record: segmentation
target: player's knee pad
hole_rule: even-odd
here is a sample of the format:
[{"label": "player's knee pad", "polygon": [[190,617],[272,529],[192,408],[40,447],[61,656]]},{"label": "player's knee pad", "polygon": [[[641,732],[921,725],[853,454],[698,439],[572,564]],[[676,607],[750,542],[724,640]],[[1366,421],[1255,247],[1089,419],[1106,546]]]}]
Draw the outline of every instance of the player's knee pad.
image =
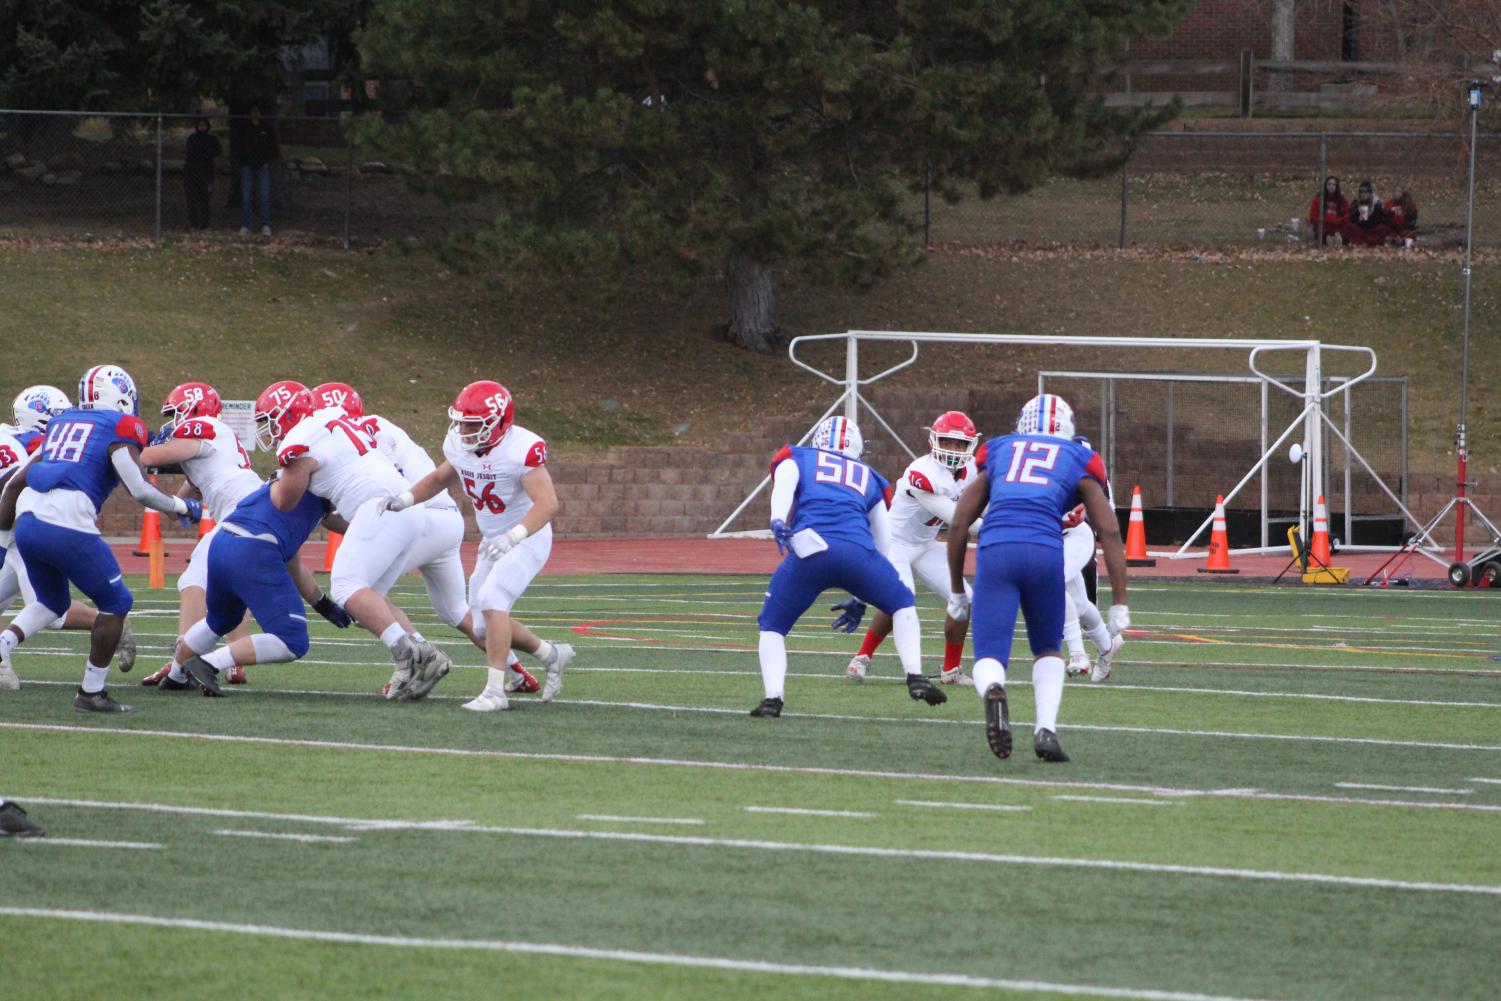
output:
[{"label": "player's knee pad", "polygon": [[262,633],[253,635],[251,639],[256,655],[257,663],[279,663],[299,659],[307,652],[309,644],[306,629],[299,631],[294,629],[281,633]]},{"label": "player's knee pad", "polygon": [[220,634],[210,627],[206,619],[195,623],[185,632],[182,638],[183,643],[194,653],[200,655],[211,651],[217,644],[220,638]]},{"label": "player's knee pad", "polygon": [[49,627],[49,623],[55,621],[54,613],[45,605],[38,601],[28,605],[15,616],[11,624],[27,638]]}]

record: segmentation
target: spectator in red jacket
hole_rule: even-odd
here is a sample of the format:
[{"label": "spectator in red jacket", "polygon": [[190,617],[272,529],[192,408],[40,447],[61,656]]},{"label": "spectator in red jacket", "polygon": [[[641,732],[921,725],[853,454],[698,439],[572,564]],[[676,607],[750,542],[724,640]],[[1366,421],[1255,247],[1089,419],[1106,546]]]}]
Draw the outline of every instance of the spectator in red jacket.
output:
[{"label": "spectator in red jacket", "polygon": [[1362,246],[1381,246],[1392,233],[1382,203],[1375,195],[1370,180],[1363,180],[1359,185],[1356,201],[1350,205],[1343,236],[1347,244]]},{"label": "spectator in red jacket", "polygon": [[1309,207],[1307,219],[1312,240],[1318,238],[1320,219],[1322,214],[1323,226],[1322,240],[1327,243],[1334,234],[1342,234],[1349,207],[1348,200],[1342,195],[1338,178],[1332,175],[1325,178],[1323,190],[1312,197]]},{"label": "spectator in red jacket", "polygon": [[1417,230],[1418,210],[1414,199],[1409,190],[1402,189],[1397,197],[1384,203],[1383,207],[1393,239],[1397,242],[1405,243],[1415,238]]}]

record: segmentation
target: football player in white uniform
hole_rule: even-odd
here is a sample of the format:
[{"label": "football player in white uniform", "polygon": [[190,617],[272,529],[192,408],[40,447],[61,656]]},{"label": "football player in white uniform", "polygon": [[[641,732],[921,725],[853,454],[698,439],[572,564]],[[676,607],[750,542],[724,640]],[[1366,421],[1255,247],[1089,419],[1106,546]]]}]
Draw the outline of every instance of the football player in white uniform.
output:
[{"label": "football player in white uniform", "polygon": [[[202,382],[186,382],[174,388],[167,396],[160,412],[167,417],[166,439],[143,450],[140,458],[147,468],[179,465],[187,480],[180,494],[195,493],[201,498],[205,516],[221,523],[241,501],[263,483],[251,467],[249,456],[232,428],[221,420],[222,402],[214,387]],[[206,618],[207,552],[217,526],[198,541],[177,584],[180,596],[178,643],[191,625]],[[165,666],[142,680],[144,686],[159,686],[160,692],[197,690],[174,656]],[[227,673],[229,683],[245,683],[244,667],[236,665]],[[243,624],[228,635],[230,642],[249,634]]]},{"label": "football player in white uniform", "polygon": [[[1083,569],[1095,560],[1096,538],[1093,528],[1085,521],[1085,507],[1081,504],[1063,518],[1065,593],[1067,607],[1064,628],[1064,641],[1069,653],[1066,671],[1069,676],[1090,675],[1092,682],[1102,682],[1110,676],[1114,660],[1124,643],[1124,635],[1111,633],[1094,602],[1090,600],[1083,576]],[[1098,652],[1098,658],[1092,665],[1083,643],[1086,634]],[[1086,436],[1076,435],[1073,440],[1091,448]],[[1107,497],[1113,510],[1113,493],[1107,489]]]},{"label": "football player in white uniform", "polygon": [[[431,605],[442,621],[468,637],[481,650],[487,649],[484,631],[475,627],[476,617],[470,609],[460,549],[465,529],[464,520],[455,501],[445,489],[422,505],[427,524],[417,548],[409,557],[422,574]],[[436,468],[430,456],[405,430],[387,418],[366,413],[361,395],[349,384],[330,381],[310,390],[316,407],[340,407],[351,421],[374,438],[377,448],[388,457],[409,485],[414,485]],[[517,620],[512,621],[512,650],[507,667],[506,692],[535,693],[541,689],[540,683],[523,667],[514,652],[515,648],[534,654],[541,641]],[[398,609],[398,618],[413,633],[409,619]]]},{"label": "football player in white uniform", "polygon": [[[973,478],[977,461],[984,461],[976,452],[980,437],[968,415],[956,410],[941,414],[929,429],[930,452],[913,460],[893,487],[889,514],[892,542],[889,556],[904,583],[912,589],[916,577],[947,601],[950,591],[946,546],[936,540],[939,530],[949,522],[961,491]],[[960,667],[969,620],[947,616],[944,623],[945,651],[940,683],[952,684],[967,680]],[[873,654],[892,629],[890,618],[877,612],[858,652],[846,668],[846,675],[857,682],[865,680]]]},{"label": "football player in white uniform", "polygon": [[[461,389],[449,411],[451,426],[443,444],[445,462],[410,488],[383,501],[388,511],[403,512],[459,482],[475,508],[477,524],[484,537],[469,588],[469,606],[481,615],[474,629],[485,637],[490,671],[485,689],[463,707],[477,712],[508,709],[505,687],[505,669],[512,640],[511,609],[549,557],[552,538],[551,521],[559,507],[547,464],[546,443],[534,433],[514,423],[514,399],[506,388],[494,381],[478,381]],[[571,645],[541,641],[536,652],[547,673],[541,699],[551,701],[561,689],[564,669],[574,654]]]},{"label": "football player in white uniform", "polygon": [[395,666],[386,697],[394,701],[423,698],[451,668],[451,659],[425,638],[413,635],[385,595],[401,574],[414,565],[408,556],[418,548],[427,523],[422,511],[415,510],[382,519],[382,499],[405,490],[407,483],[367,432],[350,421],[341,408],[315,409],[311,394],[303,384],[289,380],[272,383],[257,399],[254,410],[259,442],[275,449],[283,491],[275,496],[278,510],[292,510],[307,491],[327,500],[349,525],[332,566],[330,589],[334,602],[385,643]]}]

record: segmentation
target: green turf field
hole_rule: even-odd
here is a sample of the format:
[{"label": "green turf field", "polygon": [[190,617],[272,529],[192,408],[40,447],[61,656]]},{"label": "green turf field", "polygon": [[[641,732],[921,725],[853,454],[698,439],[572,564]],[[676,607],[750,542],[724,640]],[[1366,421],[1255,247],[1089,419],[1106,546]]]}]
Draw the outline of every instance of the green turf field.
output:
[{"label": "green turf field", "polygon": [[[457,708],[484,684],[479,652],[447,642],[459,666],[426,703],[387,703],[375,696],[390,667],[374,638],[316,623],[313,649],[303,664],[251,669],[251,683],[222,701],[139,689],[175,632],[175,592],[136,592],[142,664],[110,689],[138,712],[104,720],[72,712],[83,636],[47,633],[17,655],[22,691],[0,693],[0,788],[50,828],[48,839],[0,841],[0,978],[23,998],[397,997],[674,998],[786,997],[1495,998],[1501,989],[1501,663],[1497,604],[1486,594],[1143,584],[1132,591],[1133,632],[1109,684],[1068,683],[1059,730],[1071,764],[1036,762],[1025,723],[1013,759],[997,762],[985,747],[978,696],[966,686],[936,709],[908,700],[888,645],[864,686],[842,677],[857,638],[831,635],[821,614],[794,631],[786,715],[778,721],[746,716],[762,695],[754,648],[760,577],[543,577],[527,593],[520,614],[543,636],[578,646],[561,698],[550,706],[521,696],[510,713],[476,716]],[[1012,677],[1013,718],[1031,719],[1029,666]],[[414,616],[433,639],[444,636],[430,614]],[[417,610],[420,590],[405,584],[399,600]],[[942,612],[924,595],[925,624]]]}]

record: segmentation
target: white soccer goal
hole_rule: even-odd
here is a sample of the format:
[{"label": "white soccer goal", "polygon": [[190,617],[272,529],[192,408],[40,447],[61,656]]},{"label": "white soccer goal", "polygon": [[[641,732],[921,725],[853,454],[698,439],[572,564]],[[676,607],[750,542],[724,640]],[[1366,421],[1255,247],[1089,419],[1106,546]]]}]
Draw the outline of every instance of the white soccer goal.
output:
[{"label": "white soccer goal", "polygon": [[[1421,525],[1372,469],[1326,412],[1329,400],[1374,376],[1377,365],[1375,353],[1368,347],[1324,344],[1316,340],[1269,340],[1228,338],[1120,337],[850,330],[840,333],[799,336],[787,346],[791,362],[840,390],[838,395],[797,442],[805,443],[820,420],[840,410],[868,430],[875,426],[889,434],[910,457],[914,453],[863,393],[869,386],[915,364],[924,345],[1060,347],[1183,352],[1218,351],[1244,352],[1250,379],[1298,398],[1298,415],[1261,449],[1259,457],[1224,494],[1227,503],[1233,500],[1284,447],[1296,440],[1305,455],[1298,505],[1300,522],[1309,520],[1316,497],[1327,494],[1326,427],[1369,473],[1397,508],[1415,527]],[[865,377],[860,375],[860,345],[867,342],[906,343],[911,350],[906,359]],[[799,347],[825,342],[844,343],[843,374],[825,371],[799,357]],[[1265,357],[1290,352],[1303,364],[1303,388],[1297,390],[1261,367]],[[1324,352],[1354,353],[1361,356],[1365,371],[1331,380],[1324,376]],[[728,530],[770,483],[767,475],[709,537],[767,536],[766,530],[734,532]],[[1182,558],[1208,532],[1213,516],[1207,511],[1205,521],[1177,551],[1160,555]],[[1264,545],[1239,552],[1283,551],[1285,546]]]}]

